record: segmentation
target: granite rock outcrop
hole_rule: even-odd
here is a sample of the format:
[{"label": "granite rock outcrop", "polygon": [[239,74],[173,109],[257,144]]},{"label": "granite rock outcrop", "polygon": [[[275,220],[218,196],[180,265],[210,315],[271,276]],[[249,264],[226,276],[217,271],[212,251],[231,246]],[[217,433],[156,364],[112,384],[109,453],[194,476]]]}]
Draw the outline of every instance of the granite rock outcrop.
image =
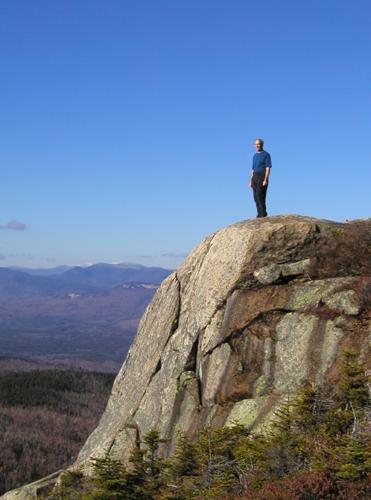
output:
[{"label": "granite rock outcrop", "polygon": [[[366,234],[370,226],[369,220],[342,223],[296,215],[288,215],[242,221],[224,228],[205,238],[178,268],[162,282],[141,320],[137,334],[114,383],[107,406],[98,426],[86,441],[71,469],[79,467],[88,475],[91,470],[91,457],[100,457],[107,453],[113,458],[127,462],[131,451],[149,430],[157,428],[166,441],[160,451],[165,458],[174,450],[179,430],[193,439],[204,425],[222,426],[240,422],[256,433],[269,425],[278,406],[294,394],[302,383],[320,384],[337,379],[342,362],[342,350],[357,349],[362,361],[368,361],[370,330],[369,316],[370,264]],[[355,253],[342,260],[341,252],[352,251],[353,246],[361,252],[361,258]],[[3,498],[32,498],[10,492]],[[351,228],[353,234],[344,239]],[[357,237],[357,226],[362,229]]]}]

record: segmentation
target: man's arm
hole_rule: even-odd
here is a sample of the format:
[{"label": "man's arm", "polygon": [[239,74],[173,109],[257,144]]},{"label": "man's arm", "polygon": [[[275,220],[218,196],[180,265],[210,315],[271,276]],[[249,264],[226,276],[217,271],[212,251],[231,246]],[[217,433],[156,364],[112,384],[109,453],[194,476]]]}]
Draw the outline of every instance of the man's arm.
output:
[{"label": "man's arm", "polygon": [[251,171],[250,183],[249,184],[251,189],[252,187],[252,181],[254,170]]},{"label": "man's arm", "polygon": [[270,167],[266,167],[265,172],[265,176],[263,182],[263,186],[265,186],[268,182],[270,171]]},{"label": "man's arm", "polygon": [[271,165],[272,167],[271,157],[269,153],[267,153],[265,161],[265,165],[266,169],[265,170],[265,176],[263,182],[263,186],[266,186],[268,182],[270,171]]}]

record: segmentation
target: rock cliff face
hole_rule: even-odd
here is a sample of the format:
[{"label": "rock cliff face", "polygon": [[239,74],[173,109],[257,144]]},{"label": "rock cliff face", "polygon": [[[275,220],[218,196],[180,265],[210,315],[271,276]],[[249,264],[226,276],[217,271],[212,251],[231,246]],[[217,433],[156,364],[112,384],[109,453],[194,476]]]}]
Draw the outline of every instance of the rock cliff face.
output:
[{"label": "rock cliff face", "polygon": [[[192,439],[201,427],[208,424],[218,426],[231,425],[235,420],[257,431],[269,423],[277,406],[307,381],[318,384],[336,379],[342,360],[342,348],[357,348],[361,354],[361,359],[367,360],[369,345],[369,306],[366,295],[370,285],[370,263],[366,239],[355,231],[344,247],[339,243],[354,225],[369,227],[369,221],[341,223],[301,216],[277,216],[243,221],[220,230],[204,239],[191,253],[179,268],[163,281],[143,316],[135,339],[114,383],[111,396],[98,426],[86,442],[72,468],[80,466],[89,474],[91,457],[103,456],[107,450],[112,457],[127,461],[131,450],[150,429],[158,428],[161,437],[169,439],[162,449],[163,457],[173,452],[179,429]],[[356,254],[343,258],[338,254],[350,249]]]}]

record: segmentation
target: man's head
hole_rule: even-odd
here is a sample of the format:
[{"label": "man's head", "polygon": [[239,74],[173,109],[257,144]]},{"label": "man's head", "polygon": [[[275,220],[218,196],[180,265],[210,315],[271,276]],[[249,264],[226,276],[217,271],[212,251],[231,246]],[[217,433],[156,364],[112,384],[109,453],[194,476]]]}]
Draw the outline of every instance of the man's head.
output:
[{"label": "man's head", "polygon": [[255,141],[255,145],[257,152],[262,151],[264,143],[264,140],[260,138],[257,138]]}]

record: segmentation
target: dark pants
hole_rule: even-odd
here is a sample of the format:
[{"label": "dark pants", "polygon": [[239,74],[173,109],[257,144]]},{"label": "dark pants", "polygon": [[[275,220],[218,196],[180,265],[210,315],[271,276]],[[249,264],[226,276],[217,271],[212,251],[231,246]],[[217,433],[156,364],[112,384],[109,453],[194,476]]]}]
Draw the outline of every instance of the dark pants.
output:
[{"label": "dark pants", "polygon": [[266,186],[262,186],[265,175],[265,172],[253,172],[252,183],[254,198],[256,204],[257,212],[258,217],[263,217],[267,216],[266,205],[266,194],[268,185],[268,181]]}]

